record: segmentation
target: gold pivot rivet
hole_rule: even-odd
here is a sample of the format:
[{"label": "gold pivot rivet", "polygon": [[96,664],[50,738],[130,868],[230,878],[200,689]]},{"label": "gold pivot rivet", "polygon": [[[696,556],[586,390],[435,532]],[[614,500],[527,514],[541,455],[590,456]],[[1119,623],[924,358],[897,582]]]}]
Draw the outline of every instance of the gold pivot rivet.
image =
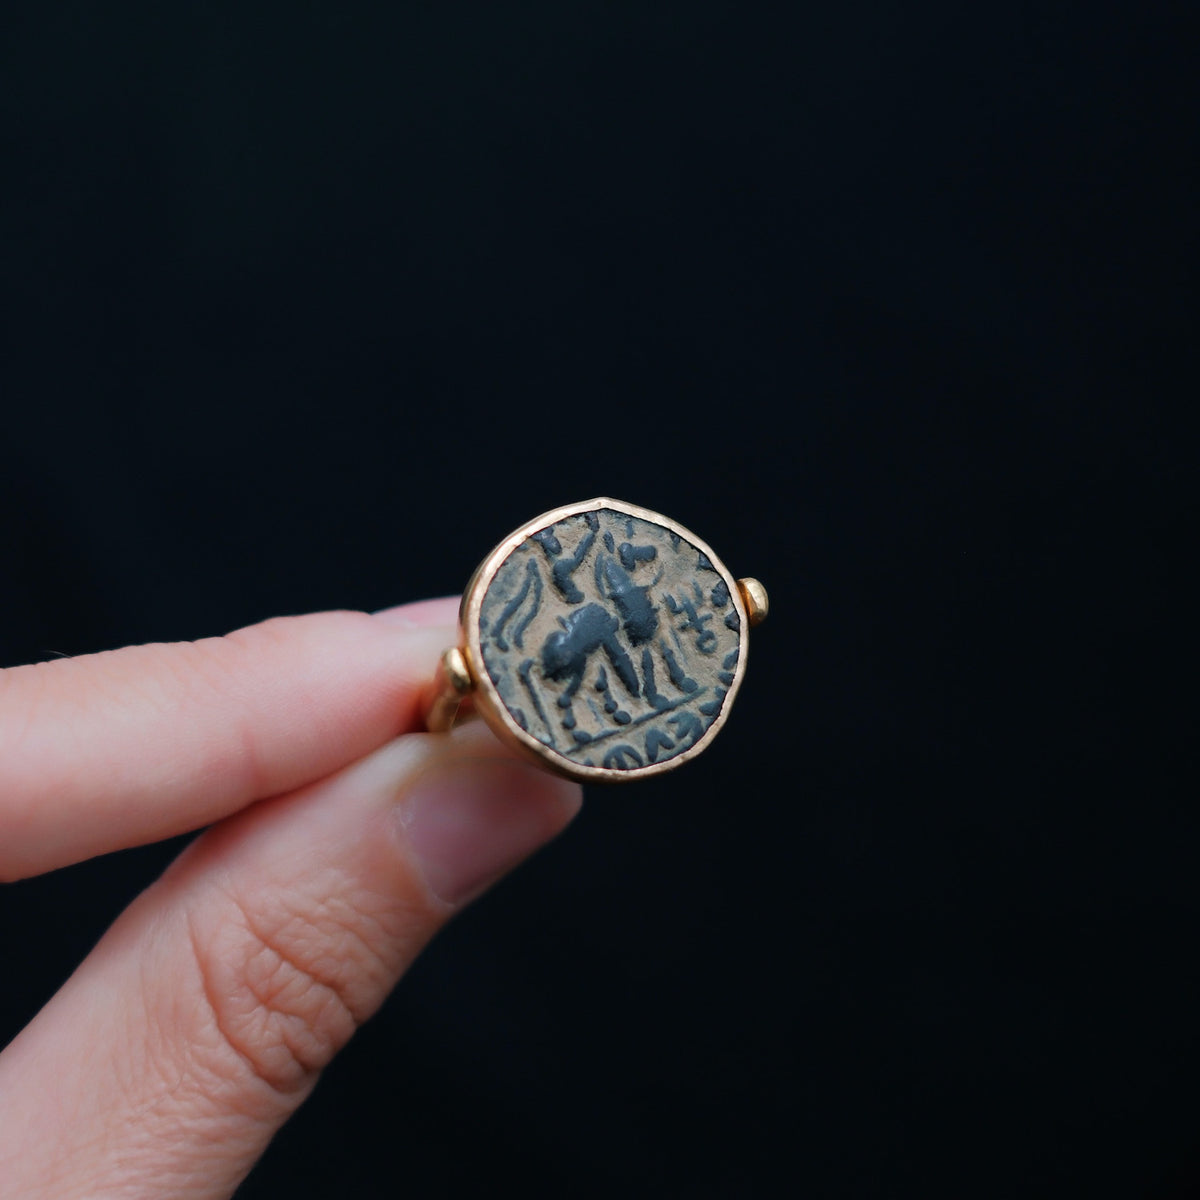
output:
[{"label": "gold pivot rivet", "polygon": [[433,680],[424,699],[425,723],[428,732],[446,732],[452,727],[465,698],[473,691],[475,686],[466,657],[460,648],[454,646],[443,653]]},{"label": "gold pivot rivet", "polygon": [[474,684],[465,656],[460,648],[454,647],[444,652],[442,659],[442,667],[447,682],[456,694],[462,696],[473,690]]},{"label": "gold pivot rivet", "polygon": [[750,625],[756,626],[766,619],[769,611],[769,601],[767,592],[763,584],[758,580],[752,577],[746,577],[738,580],[737,585],[747,613]]}]

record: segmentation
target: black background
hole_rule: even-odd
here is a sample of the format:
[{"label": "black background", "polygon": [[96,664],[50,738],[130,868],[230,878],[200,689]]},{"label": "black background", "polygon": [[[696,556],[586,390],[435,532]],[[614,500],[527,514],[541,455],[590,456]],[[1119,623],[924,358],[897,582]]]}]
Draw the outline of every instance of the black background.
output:
[{"label": "black background", "polygon": [[[456,591],[497,539],[541,510],[603,492],[671,514],[772,590],[773,616],[754,637],[747,681],[727,729],[699,763],[634,788],[595,792],[574,828],[446,930],[268,1153],[241,1196],[470,1196],[512,1180],[529,1196],[1187,1196],[1196,1186],[1200,1004],[1196,800],[1181,778],[1188,695],[1181,588],[1195,533],[1169,401],[1182,390],[1195,217],[1189,44],[1170,6],[646,3],[254,3],[15,3],[0,14],[0,606],[0,664],[219,632],[281,612],[387,605]],[[122,853],[0,892],[0,1041],[29,1019],[121,908],[178,850],[175,844]]]}]

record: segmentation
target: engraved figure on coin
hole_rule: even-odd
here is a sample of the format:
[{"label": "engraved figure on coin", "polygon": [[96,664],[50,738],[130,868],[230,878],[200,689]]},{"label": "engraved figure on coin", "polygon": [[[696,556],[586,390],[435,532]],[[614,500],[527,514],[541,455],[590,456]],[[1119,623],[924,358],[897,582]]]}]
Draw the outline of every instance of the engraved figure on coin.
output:
[{"label": "engraved figure on coin", "polygon": [[532,535],[513,551],[488,588],[480,618],[485,664],[516,724],[550,747],[586,764],[625,770],[673,757],[697,742],[720,711],[738,657],[739,628],[727,586],[704,555],[665,527],[607,509],[574,516]]}]

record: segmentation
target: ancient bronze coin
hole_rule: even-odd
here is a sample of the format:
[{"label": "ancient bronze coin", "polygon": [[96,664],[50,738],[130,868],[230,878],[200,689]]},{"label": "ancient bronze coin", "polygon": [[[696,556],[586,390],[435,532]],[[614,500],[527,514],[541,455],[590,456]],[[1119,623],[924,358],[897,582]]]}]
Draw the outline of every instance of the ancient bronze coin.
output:
[{"label": "ancient bronze coin", "polygon": [[[510,535],[482,563],[465,594],[461,611],[463,646],[444,657],[439,694],[454,699],[472,691],[475,706],[500,736],[535,754],[551,768],[577,778],[618,781],[667,770],[699,754],[723,724],[745,669],[749,625],[766,614],[766,593],[755,580],[737,581],[705,543],[669,518],[619,501],[601,498],[545,513]],[[430,728],[447,727],[454,710],[443,705],[430,720]]]}]

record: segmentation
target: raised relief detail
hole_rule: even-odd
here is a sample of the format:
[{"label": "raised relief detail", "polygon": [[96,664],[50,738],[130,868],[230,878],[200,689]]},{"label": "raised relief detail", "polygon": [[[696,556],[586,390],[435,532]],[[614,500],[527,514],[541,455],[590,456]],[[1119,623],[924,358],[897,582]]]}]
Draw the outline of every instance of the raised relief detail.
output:
[{"label": "raised relief detail", "polygon": [[727,583],[705,555],[675,532],[650,521],[608,509],[573,515],[526,538],[498,568],[482,602],[479,625],[483,663],[510,715],[531,736],[579,765],[633,770],[670,759],[694,746],[719,716],[739,663],[740,622]]}]

